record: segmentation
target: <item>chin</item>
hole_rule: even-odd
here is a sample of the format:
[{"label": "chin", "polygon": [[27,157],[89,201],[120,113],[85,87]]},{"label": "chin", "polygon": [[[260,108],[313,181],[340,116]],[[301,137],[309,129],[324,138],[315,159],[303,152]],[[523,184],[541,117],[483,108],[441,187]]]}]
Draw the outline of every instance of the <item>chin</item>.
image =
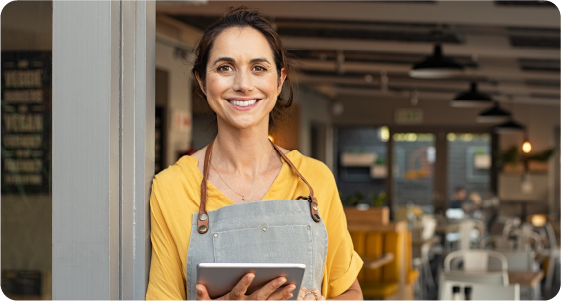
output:
[{"label": "chin", "polygon": [[260,124],[264,122],[268,125],[268,119],[264,121],[262,120],[257,120],[253,118],[236,118],[238,119],[230,120],[227,122],[229,125],[238,129],[247,129],[259,126]]}]

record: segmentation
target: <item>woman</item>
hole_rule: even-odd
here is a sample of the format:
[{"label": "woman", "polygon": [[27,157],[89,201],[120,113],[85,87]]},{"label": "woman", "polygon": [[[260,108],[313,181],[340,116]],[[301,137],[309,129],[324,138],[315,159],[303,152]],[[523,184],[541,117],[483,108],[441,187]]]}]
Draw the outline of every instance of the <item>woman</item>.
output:
[{"label": "woman", "polygon": [[[246,296],[245,291],[255,276],[250,273],[244,276],[231,292],[221,299],[261,299],[284,300],[297,294],[298,299],[315,300],[328,298],[347,299],[362,299],[362,293],[356,277],[363,263],[354,251],[334,179],[330,171],[323,163],[303,156],[297,151],[287,151],[276,146],[268,139],[269,127],[292,102],[292,88],[289,75],[290,65],[278,35],[258,12],[240,8],[230,11],[219,21],[206,30],[197,47],[197,58],[192,70],[212,110],[216,113],[218,133],[214,141],[191,156],[184,156],[174,165],[154,177],[151,199],[151,221],[152,257],[147,299],[210,299],[205,286],[196,283],[196,265],[201,262],[276,262],[305,263],[307,267],[305,272],[301,290],[294,293],[295,285],[288,285],[276,291],[286,280],[283,276],[275,279],[251,295]],[[286,80],[289,96],[285,101],[281,96],[281,91]]]}]

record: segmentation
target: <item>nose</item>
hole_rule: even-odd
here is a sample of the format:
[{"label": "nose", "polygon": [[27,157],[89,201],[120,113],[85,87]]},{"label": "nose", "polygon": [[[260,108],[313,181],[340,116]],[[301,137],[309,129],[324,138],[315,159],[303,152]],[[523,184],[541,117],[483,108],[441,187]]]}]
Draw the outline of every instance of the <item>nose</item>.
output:
[{"label": "nose", "polygon": [[253,85],[251,75],[249,71],[243,69],[238,71],[234,77],[234,84],[233,89],[236,91],[244,93],[253,90]]}]

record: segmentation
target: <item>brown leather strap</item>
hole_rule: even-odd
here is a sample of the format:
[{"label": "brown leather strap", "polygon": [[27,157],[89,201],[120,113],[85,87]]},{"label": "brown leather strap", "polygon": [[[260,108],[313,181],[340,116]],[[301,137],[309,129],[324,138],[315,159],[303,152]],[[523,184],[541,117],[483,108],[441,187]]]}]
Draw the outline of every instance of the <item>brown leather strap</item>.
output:
[{"label": "brown leather strap", "polygon": [[[205,154],[203,173],[203,179],[201,185],[201,198],[197,223],[198,232],[201,234],[208,232],[209,226],[209,217],[206,210],[207,194],[207,185],[210,162],[214,140],[207,146]],[[321,219],[319,215],[317,199],[314,196],[313,189],[307,180],[303,177],[295,166],[281,150],[271,141],[273,147],[303,181],[308,186],[310,194],[309,196],[300,196],[296,199],[301,199],[308,200],[310,207],[311,218],[316,222],[320,222]]]},{"label": "brown leather strap", "polygon": [[316,223],[320,221],[320,218],[318,210],[318,204],[316,199],[314,196],[313,190],[311,186],[306,179],[302,176],[298,170],[294,165],[282,151],[271,141],[271,142],[273,146],[278,152],[281,156],[291,167],[295,172],[304,182],[304,183],[308,186],[310,195],[308,197],[300,196],[296,199],[305,199],[309,201],[311,217]]},{"label": "brown leather strap", "polygon": [[207,232],[209,227],[209,217],[206,210],[207,194],[207,185],[209,170],[212,148],[214,141],[214,139],[207,147],[205,154],[204,164],[203,171],[203,179],[201,185],[201,198],[198,218],[197,222],[198,222],[197,228],[199,233],[203,234]]}]

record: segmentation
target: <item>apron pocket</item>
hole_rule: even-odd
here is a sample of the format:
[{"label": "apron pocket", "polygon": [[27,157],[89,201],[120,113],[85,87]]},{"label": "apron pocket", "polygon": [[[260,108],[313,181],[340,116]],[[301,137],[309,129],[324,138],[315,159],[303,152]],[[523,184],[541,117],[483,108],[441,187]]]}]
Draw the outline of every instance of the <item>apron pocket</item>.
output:
[{"label": "apron pocket", "polygon": [[301,263],[306,264],[306,268],[302,285],[310,288],[313,282],[312,276],[313,266],[313,249],[312,230],[308,229],[308,225],[288,225],[286,226],[265,226],[258,228],[250,228],[217,232],[213,232],[213,246],[215,262],[224,263]]}]

